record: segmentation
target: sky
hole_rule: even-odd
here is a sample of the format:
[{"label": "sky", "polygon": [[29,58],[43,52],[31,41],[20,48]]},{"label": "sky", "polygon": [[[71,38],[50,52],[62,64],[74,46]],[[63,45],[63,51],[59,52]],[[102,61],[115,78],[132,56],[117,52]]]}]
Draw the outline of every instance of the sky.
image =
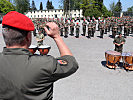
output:
[{"label": "sky", "polygon": [[[126,11],[127,9],[128,8],[132,6],[133,6],[133,0],[120,0],[122,4],[123,11]],[[38,10],[40,6],[40,2],[44,3],[43,4],[43,9],[46,9],[46,6],[47,0],[34,0],[35,4]],[[103,0],[104,2],[105,7],[106,6],[109,11],[110,7],[109,5],[114,2],[115,2],[115,4],[119,1],[117,0]],[[60,4],[59,1],[61,0],[50,0],[48,1],[52,1],[53,5],[55,9],[60,9],[58,8]],[[30,5],[32,2],[32,0],[30,0]]]}]

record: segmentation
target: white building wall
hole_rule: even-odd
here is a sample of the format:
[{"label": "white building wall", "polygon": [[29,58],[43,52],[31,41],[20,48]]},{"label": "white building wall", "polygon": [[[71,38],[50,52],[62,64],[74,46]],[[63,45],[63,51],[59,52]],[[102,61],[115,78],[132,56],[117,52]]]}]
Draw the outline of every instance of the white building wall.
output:
[{"label": "white building wall", "polygon": [[[64,11],[61,9],[55,9],[51,10],[39,10],[26,12],[25,15],[30,18],[44,18],[44,17],[48,18],[52,18],[55,17],[53,18],[58,17],[59,18],[64,17]],[[70,16],[74,18],[77,17],[83,17],[82,12],[82,10],[71,10],[70,12]]]}]

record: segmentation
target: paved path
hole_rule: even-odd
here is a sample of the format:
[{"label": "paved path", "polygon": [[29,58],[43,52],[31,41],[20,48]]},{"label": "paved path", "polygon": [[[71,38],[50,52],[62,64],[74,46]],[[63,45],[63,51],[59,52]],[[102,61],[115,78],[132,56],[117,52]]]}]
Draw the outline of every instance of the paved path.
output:
[{"label": "paved path", "polygon": [[[105,62],[105,51],[114,49],[113,40],[113,39],[108,37],[109,33],[104,35],[104,39],[101,39],[96,36],[100,36],[98,30],[95,34],[95,37],[91,39],[81,36],[78,39],[74,37],[70,36],[67,38],[63,38],[65,42],[69,47],[76,58],[79,64],[79,70],[74,74],[69,77],[60,80],[56,82],[55,81],[54,90],[54,99],[52,100],[132,100],[133,96],[133,71],[127,72],[123,69],[120,69],[119,67],[115,70],[109,69],[105,67],[104,68]],[[51,46],[51,50],[50,50],[49,54],[55,56],[53,57],[58,57],[59,55],[58,49],[57,49],[56,45],[52,39],[48,37],[47,36],[43,44],[47,44]],[[124,50],[122,51],[132,51],[133,53],[133,37],[129,36],[126,40],[126,44],[124,46]],[[1,52],[4,45],[3,39],[0,30],[0,50]],[[36,44],[35,38],[33,37],[32,45],[33,44],[37,45]]]}]

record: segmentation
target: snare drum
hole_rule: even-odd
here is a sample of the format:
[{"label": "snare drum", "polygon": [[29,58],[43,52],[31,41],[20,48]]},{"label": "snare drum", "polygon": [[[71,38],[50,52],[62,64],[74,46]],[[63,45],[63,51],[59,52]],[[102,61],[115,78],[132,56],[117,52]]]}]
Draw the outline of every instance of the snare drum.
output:
[{"label": "snare drum", "polygon": [[106,66],[110,68],[114,68],[115,69],[117,67],[114,65],[118,62],[119,64],[121,57],[121,53],[114,51],[109,50],[105,52],[105,56],[107,64],[106,62]]},{"label": "snare drum", "polygon": [[133,53],[129,52],[124,52],[123,54],[122,52],[122,57],[124,68],[127,70],[133,70]]},{"label": "snare drum", "polygon": [[29,49],[28,50],[33,54],[36,52],[37,48],[38,47],[34,45],[30,45]]},{"label": "snare drum", "polygon": [[43,46],[39,46],[38,49],[41,55],[45,55],[48,54],[48,53],[51,48],[50,46],[46,45],[41,45]]}]

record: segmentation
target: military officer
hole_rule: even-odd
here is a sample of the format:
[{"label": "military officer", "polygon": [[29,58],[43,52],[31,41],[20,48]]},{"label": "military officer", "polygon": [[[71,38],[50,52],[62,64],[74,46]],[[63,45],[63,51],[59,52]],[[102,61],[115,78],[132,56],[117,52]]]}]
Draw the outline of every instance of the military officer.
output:
[{"label": "military officer", "polygon": [[83,28],[83,36],[85,36],[86,32],[86,28],[87,22],[85,20],[85,18],[82,24]]},{"label": "military officer", "polygon": [[[78,69],[78,65],[75,58],[74,59],[73,55],[62,39],[59,34],[59,29],[57,25],[55,23],[51,22],[46,24],[50,29],[49,31],[45,26],[44,28],[47,34],[54,40],[57,45],[60,55],[60,57],[56,58],[50,55],[41,56],[32,54],[28,49],[31,44],[32,36],[31,31],[35,30],[34,29],[34,25],[30,19],[26,16],[22,14],[15,11],[14,11],[7,13],[8,14],[3,17],[2,25],[5,27],[2,32],[5,41],[6,47],[4,47],[2,52],[0,54],[0,77],[1,75],[5,78],[3,79],[8,79],[7,83],[8,82],[12,83],[8,85],[5,84],[2,86],[0,88],[0,98],[3,100],[52,100],[53,96],[53,88],[54,82],[58,80],[66,77],[69,76],[74,73]],[[4,88],[3,86],[5,85],[7,85]],[[0,82],[1,83],[4,81]]]},{"label": "military officer", "polygon": [[115,45],[115,51],[122,53],[123,48],[123,44],[125,44],[125,41],[124,36],[123,38],[121,32],[119,32],[119,36],[115,38],[113,42]]}]

